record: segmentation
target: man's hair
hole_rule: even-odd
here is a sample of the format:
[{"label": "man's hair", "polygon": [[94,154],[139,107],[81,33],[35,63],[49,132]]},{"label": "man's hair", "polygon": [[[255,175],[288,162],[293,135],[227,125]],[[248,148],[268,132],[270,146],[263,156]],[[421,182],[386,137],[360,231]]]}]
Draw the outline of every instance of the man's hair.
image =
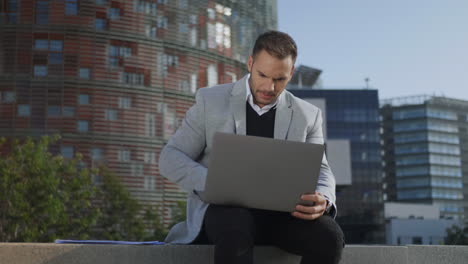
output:
[{"label": "man's hair", "polygon": [[283,32],[277,31],[271,30],[273,31],[268,31],[260,35],[257,39],[254,46],[252,53],[253,58],[263,50],[264,50],[269,54],[279,59],[283,59],[290,55],[295,62],[297,55],[297,47],[295,41],[287,34]]}]

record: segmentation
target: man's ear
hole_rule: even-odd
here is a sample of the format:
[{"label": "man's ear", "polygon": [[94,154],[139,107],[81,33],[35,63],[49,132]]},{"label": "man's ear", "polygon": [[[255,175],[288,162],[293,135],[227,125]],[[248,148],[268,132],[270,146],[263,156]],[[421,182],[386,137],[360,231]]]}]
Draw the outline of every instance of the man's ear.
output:
[{"label": "man's ear", "polygon": [[247,65],[249,73],[253,72],[252,71],[253,61],[253,57],[254,56],[250,55],[247,62]]}]

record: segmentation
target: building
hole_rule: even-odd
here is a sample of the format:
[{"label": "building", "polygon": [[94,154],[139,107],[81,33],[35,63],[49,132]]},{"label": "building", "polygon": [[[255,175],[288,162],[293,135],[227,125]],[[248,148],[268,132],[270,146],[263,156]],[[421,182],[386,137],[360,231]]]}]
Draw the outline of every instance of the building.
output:
[{"label": "building", "polygon": [[[338,214],[336,219],[344,231],[347,243],[356,244],[367,243],[384,243],[384,219],[382,193],[382,180],[379,112],[378,90],[366,89],[315,89],[310,88],[295,89],[298,83],[293,83],[288,88],[293,94],[321,108],[323,113],[327,148],[327,153],[331,168],[337,179],[337,198]],[[333,146],[337,144],[348,144],[350,151],[351,166],[346,169],[341,168],[343,153],[337,155],[334,153],[346,152],[344,145]],[[343,175],[351,169],[351,176],[345,176],[346,181],[342,181]],[[319,99],[324,101],[321,105],[315,102]]]},{"label": "building", "polygon": [[[62,135],[62,141],[52,148],[53,152],[72,158],[78,152],[83,154],[84,165],[94,167],[103,163],[116,173],[134,196],[143,203],[163,205],[167,222],[171,215],[170,206],[177,200],[184,199],[186,195],[173,184],[159,176],[157,162],[160,150],[179,125],[187,109],[193,104],[196,88],[238,80],[246,73],[245,63],[257,36],[268,29],[277,29],[276,1],[264,0],[257,1],[173,0],[68,0],[59,1],[37,0],[0,0],[0,136],[12,137],[33,136],[58,133]],[[93,181],[100,183],[98,174]]]},{"label": "building", "polygon": [[385,175],[384,187],[386,199],[392,201],[438,205],[442,218],[455,219],[467,218],[468,186],[468,101],[435,96],[415,96],[382,100],[381,111],[383,123],[383,132]]},{"label": "building", "polygon": [[454,225],[459,225],[460,223],[456,220],[440,219],[440,211],[437,205],[429,205],[402,203],[397,203],[389,202],[384,205],[386,224],[386,244],[391,245],[423,244],[428,245],[438,245],[443,244],[447,235],[446,230]]}]

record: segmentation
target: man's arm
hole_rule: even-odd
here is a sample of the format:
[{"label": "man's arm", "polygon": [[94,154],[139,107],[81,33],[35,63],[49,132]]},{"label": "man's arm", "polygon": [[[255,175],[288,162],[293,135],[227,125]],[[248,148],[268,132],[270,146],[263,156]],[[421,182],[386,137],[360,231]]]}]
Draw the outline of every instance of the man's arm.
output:
[{"label": "man's arm", "polygon": [[[330,202],[332,207],[330,211],[330,216],[335,217],[337,212],[335,202],[335,187],[336,185],[335,178],[326,159],[325,153],[322,160],[321,167],[318,182],[316,189],[317,194],[323,196],[329,204]],[[324,139],[322,129],[322,115],[319,109],[317,114],[316,119],[312,128],[307,135],[306,142],[311,143],[320,144],[324,144]],[[316,202],[322,201],[319,197],[317,198],[313,197],[314,195],[304,197],[308,200]],[[316,209],[323,211],[326,204],[320,203],[320,208]],[[310,210],[315,212],[316,210]]]},{"label": "man's arm", "polygon": [[159,164],[159,168],[160,174],[178,185],[187,192],[200,191],[204,191],[207,172],[207,168],[196,161],[206,146],[205,129],[205,101],[199,89],[196,96],[196,103],[187,112],[181,126],[172,137],[160,153]]}]

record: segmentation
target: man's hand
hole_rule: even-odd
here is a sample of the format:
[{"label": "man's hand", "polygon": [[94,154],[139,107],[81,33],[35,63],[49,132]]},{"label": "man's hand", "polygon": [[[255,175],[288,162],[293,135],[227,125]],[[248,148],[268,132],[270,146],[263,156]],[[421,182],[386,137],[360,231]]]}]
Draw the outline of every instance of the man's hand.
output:
[{"label": "man's hand", "polygon": [[296,207],[296,211],[292,213],[293,216],[306,220],[313,220],[323,215],[326,209],[327,204],[327,200],[325,199],[323,195],[318,192],[313,193],[315,194],[303,194],[301,197],[302,200],[311,203],[313,202],[315,204],[312,206],[307,206],[298,204]]}]

